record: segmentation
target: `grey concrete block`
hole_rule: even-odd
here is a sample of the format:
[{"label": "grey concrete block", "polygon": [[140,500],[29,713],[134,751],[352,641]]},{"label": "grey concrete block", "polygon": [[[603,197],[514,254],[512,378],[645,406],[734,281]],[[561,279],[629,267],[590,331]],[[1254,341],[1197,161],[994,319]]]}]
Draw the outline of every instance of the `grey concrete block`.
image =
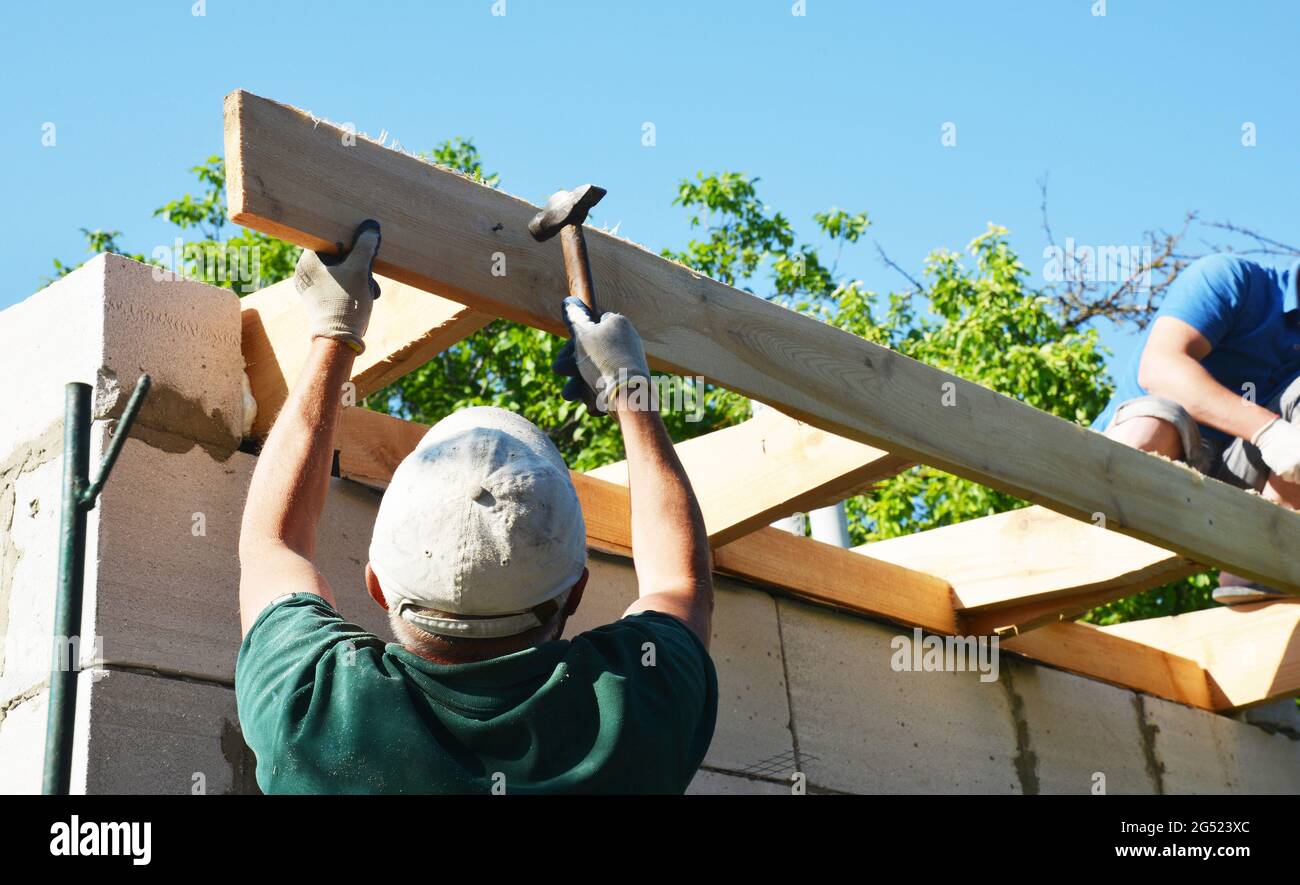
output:
[{"label": "grey concrete block", "polygon": [[1153,735],[1157,758],[1161,767],[1164,792],[1172,794],[1277,793],[1300,794],[1300,741],[1283,733],[1270,733],[1264,729],[1229,717],[1191,708],[1149,696],[1143,696],[1144,717]]},{"label": "grey concrete block", "polygon": [[1105,794],[1151,794],[1159,788],[1152,747],[1141,726],[1136,693],[1065,672],[1039,666],[1008,655],[1001,657],[1001,676],[1019,701],[1016,718],[1024,724],[1023,741],[1032,757],[1032,770],[1025,758],[1020,763],[1024,772],[1032,771],[1038,793],[1091,794],[1096,783],[1103,783]]},{"label": "grey concrete block", "polygon": [[[198,448],[168,453],[133,438],[128,440],[98,508],[93,555],[97,578],[92,601],[88,592],[87,619],[103,639],[104,658],[109,663],[143,667],[231,683],[240,639],[238,620],[238,535],[246,491],[256,459],[238,451],[222,462]],[[364,585],[364,567],[378,497],[362,486],[334,479],[318,535],[318,567],[330,583],[342,614],[390,641],[386,614],[369,598]]]},{"label": "grey concrete block", "polygon": [[714,771],[701,769],[692,781],[687,790],[687,795],[791,795],[791,787],[778,783],[750,778]]},{"label": "grey concrete block", "polygon": [[80,693],[86,697],[79,714],[79,730],[84,733],[83,749],[74,772],[73,791],[97,794],[214,794],[255,792],[255,758],[244,744],[238,721],[234,693],[230,688],[121,671],[82,674]]},{"label": "grey concrete block", "polygon": [[794,770],[793,739],[775,599],[765,593],[718,580],[716,587],[710,651],[718,673],[719,705],[715,735],[704,763],[710,767],[742,771],[758,771],[783,778]]},{"label": "grey concrete block", "polygon": [[1024,789],[1016,770],[1017,736],[1007,691],[1001,684],[980,682],[977,672],[895,672],[891,667],[891,639],[908,631],[782,599],[777,600],[782,627],[794,725],[802,769],[807,773],[810,786],[845,792],[876,793],[1017,793]]},{"label": "grey concrete block", "polygon": [[155,279],[155,268],[116,255],[102,254],[33,296],[0,312],[0,336],[22,345],[0,352],[0,376],[23,381],[12,385],[0,412],[0,457],[12,452],[44,428],[51,417],[61,415],[65,383],[78,380],[95,386],[94,399],[97,419],[118,414],[139,374],[149,372],[155,385],[140,416],[141,426],[229,450],[238,444],[243,422],[242,361],[238,297],[231,291],[193,281]]},{"label": "grey concrete block", "polygon": [[[205,561],[197,556],[185,578],[156,599],[141,599],[138,587],[125,600],[97,592],[100,539],[109,542],[104,548],[111,581],[115,562],[130,558],[135,564],[125,584],[139,584],[149,565],[151,532],[157,527],[165,537],[172,527],[164,519],[181,504],[168,496],[187,487],[166,484],[178,472],[191,482],[190,497],[198,497],[194,484],[210,481],[185,456],[228,459],[240,436],[243,414],[239,303],[233,292],[196,282],[158,280],[154,268],[114,255],[98,255],[81,268],[0,314],[0,335],[21,345],[0,351],[0,374],[18,380],[0,406],[0,639],[0,698],[22,689],[49,667],[53,599],[57,570],[64,385],[71,380],[93,385],[95,414],[91,458],[94,465],[109,441],[109,428],[139,374],[148,371],[155,381],[135,432],[156,447],[149,451],[175,453],[181,460],[152,457],[146,470],[157,474],[149,481],[132,481],[123,467],[144,445],[133,440],[88,522],[85,616],[81,630],[88,643],[109,632],[129,656],[136,653],[130,638],[159,617],[187,618],[186,637],[164,636],[160,641],[178,646],[210,628],[212,588],[200,587]],[[202,490],[213,507],[238,510],[243,494],[228,482],[214,482]],[[168,596],[187,593],[201,611],[171,608]],[[170,668],[176,661],[144,655],[136,662]],[[129,550],[116,545],[124,536],[131,540]],[[115,604],[141,602],[141,611]]]},{"label": "grey concrete block", "polygon": [[1244,710],[1239,716],[1242,721],[1260,726],[1268,730],[1279,730],[1288,732],[1294,735],[1300,735],[1300,709],[1295,698],[1285,698]]}]

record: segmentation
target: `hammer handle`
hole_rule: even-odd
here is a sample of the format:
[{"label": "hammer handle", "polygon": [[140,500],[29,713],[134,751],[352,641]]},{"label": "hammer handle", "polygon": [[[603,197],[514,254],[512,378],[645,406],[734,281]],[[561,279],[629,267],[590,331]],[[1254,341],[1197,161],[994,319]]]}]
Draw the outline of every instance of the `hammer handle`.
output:
[{"label": "hammer handle", "polygon": [[584,235],[580,225],[565,225],[560,232],[560,236],[570,296],[579,298],[589,309],[595,318],[599,318],[600,313],[595,302],[594,287]]}]

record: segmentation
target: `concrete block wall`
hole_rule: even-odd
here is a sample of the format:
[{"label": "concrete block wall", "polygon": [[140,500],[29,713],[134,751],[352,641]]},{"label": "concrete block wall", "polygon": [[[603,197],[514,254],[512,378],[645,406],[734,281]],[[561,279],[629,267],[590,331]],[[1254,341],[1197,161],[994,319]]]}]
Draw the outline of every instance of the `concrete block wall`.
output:
[{"label": "concrete block wall", "polygon": [[[233,696],[233,666],[238,645],[236,544],[240,512],[255,458],[236,449],[244,421],[237,298],[199,283],[154,280],[151,268],[108,254],[0,315],[0,373],[22,381],[0,407],[0,778],[0,792],[38,791],[56,563],[63,383],[77,379],[96,385],[95,445],[102,447],[137,375],[146,370],[155,377],[155,391],[91,519],[83,634],[99,637],[80,679],[74,789],[98,793],[254,792],[253,760],[242,740]],[[1216,716],[1004,655],[997,681],[984,683],[975,672],[911,673],[891,670],[891,639],[909,630],[779,597],[732,580],[719,579],[712,651],[719,673],[720,703],[715,739],[691,792],[790,795],[796,781],[809,793],[865,792],[1085,793],[1103,776],[1109,793],[1300,792],[1300,727],[1292,707],[1238,717]],[[378,495],[362,486],[334,480],[321,532],[321,564],[345,615],[388,639],[384,615],[364,593],[361,576]],[[635,574],[626,559],[592,554],[590,586],[570,633],[616,619],[636,594]]]}]

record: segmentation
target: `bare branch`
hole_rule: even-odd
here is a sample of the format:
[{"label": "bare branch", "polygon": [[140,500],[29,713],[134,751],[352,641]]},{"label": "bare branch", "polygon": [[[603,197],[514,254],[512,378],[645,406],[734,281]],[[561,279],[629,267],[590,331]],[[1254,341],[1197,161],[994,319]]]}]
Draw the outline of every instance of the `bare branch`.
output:
[{"label": "bare branch", "polygon": [[1263,235],[1252,229],[1238,226],[1229,221],[1222,222],[1206,222],[1206,226],[1247,238],[1255,243],[1254,248],[1238,250],[1238,254],[1254,254],[1291,257],[1300,256],[1300,248],[1279,241]]},{"label": "bare branch", "polygon": [[885,265],[898,273],[906,279],[912,287],[915,292],[921,292],[925,291],[925,287],[904,269],[889,257],[877,241],[872,239],[880,258]]},{"label": "bare branch", "polygon": [[1044,292],[1056,302],[1064,326],[1076,330],[1098,318],[1106,318],[1117,324],[1130,324],[1141,330],[1150,322],[1161,298],[1168,287],[1194,257],[1182,253],[1180,246],[1197,217],[1195,212],[1188,212],[1178,232],[1145,230],[1137,254],[1142,258],[1126,266],[1126,277],[1119,281],[1099,279],[1092,261],[1093,255],[1087,250],[1062,249],[1057,243],[1051,225],[1048,210],[1048,177],[1045,173],[1038,183],[1041,197],[1040,209],[1044,234],[1049,245],[1055,248],[1062,259],[1062,281],[1048,285]]}]

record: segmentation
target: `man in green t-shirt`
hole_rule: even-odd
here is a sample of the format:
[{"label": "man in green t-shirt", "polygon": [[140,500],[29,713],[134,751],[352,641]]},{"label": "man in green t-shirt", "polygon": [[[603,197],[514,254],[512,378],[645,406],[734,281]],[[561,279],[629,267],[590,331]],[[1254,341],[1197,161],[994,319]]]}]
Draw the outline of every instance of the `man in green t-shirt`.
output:
[{"label": "man in green t-shirt", "polygon": [[464,409],[438,422],[398,467],[379,507],[363,579],[375,601],[386,609],[397,643],[387,644],[338,615],[330,587],[313,564],[317,526],[326,498],[342,387],[350,377],[378,290],[370,272],[381,241],[378,223],[365,222],[344,259],[304,252],[295,274],[313,335],[308,360],[263,446],[249,489],[240,536],[242,642],[236,668],[236,697],[245,738],[257,757],[257,781],[264,792],[443,793],[684,792],[712,740],[717,706],[717,676],[707,650],[712,606],[710,558],[701,511],[658,414],[636,407],[650,375],[640,340],[627,317],[609,313],[597,318],[573,298],[563,308],[571,336],[554,368],[569,379],[563,396],[617,419],[625,441],[631,494],[633,557],[641,593],[620,621],[563,640],[558,639],[587,585],[585,528],[576,493],[559,452],[543,432],[519,415],[492,408]]}]

